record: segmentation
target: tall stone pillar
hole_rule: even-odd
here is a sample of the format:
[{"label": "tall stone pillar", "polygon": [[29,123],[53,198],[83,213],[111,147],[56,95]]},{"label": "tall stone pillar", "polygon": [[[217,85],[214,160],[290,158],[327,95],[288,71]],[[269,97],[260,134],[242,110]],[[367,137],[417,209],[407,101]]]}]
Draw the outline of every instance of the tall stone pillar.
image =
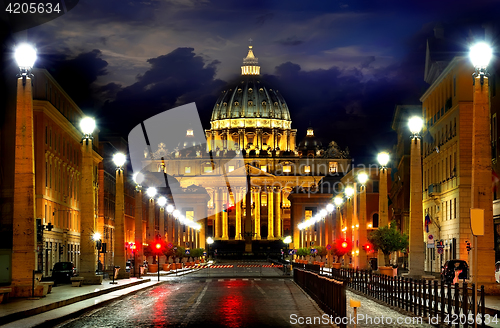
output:
[{"label": "tall stone pillar", "polygon": [[[474,77],[473,110],[472,153],[472,169],[471,204],[472,208],[484,209],[484,236],[478,236],[476,245],[472,245],[477,251],[477,268],[471,267],[472,279],[479,284],[495,284],[495,280],[493,276],[490,272],[494,272],[495,266],[493,259],[495,258],[494,243],[494,232],[492,200],[491,179],[492,170],[491,163],[491,151],[489,81],[488,77],[484,76],[482,85],[480,76],[478,74]],[[475,253],[474,249],[471,253]],[[485,286],[489,290],[489,286]]]},{"label": "tall stone pillar", "polygon": [[239,149],[242,150],[244,149],[245,145],[245,138],[244,129],[238,129],[238,141]]},{"label": "tall stone pillar", "polygon": [[124,187],[124,173],[122,168],[116,168],[116,183],[115,206],[115,231],[114,254],[114,266],[118,266],[121,268],[119,272],[118,278],[130,278],[130,273],[125,270],[126,261],[125,238],[125,213],[124,206],[125,208]]},{"label": "tall stone pillar", "polygon": [[353,246],[352,248],[354,253],[353,258],[353,263],[354,268],[359,267],[359,253],[360,255],[359,246],[360,248],[359,241],[359,235],[358,208],[358,194],[357,185],[356,181],[353,185],[354,190],[353,203],[353,215],[352,224],[354,227],[352,232],[353,234],[352,244]]},{"label": "tall stone pillar", "polygon": [[268,187],[267,190],[267,197],[268,217],[268,234],[267,239],[274,239],[274,199],[273,194],[274,196],[274,190],[272,187]]},{"label": "tall stone pillar", "polygon": [[281,199],[282,199],[281,195],[282,191],[281,188],[277,188],[275,203],[275,213],[276,229],[276,233],[275,231],[276,238],[280,239],[282,236],[282,229],[281,208]]},{"label": "tall stone pillar", "polygon": [[[346,235],[346,240],[350,243],[352,244],[353,234],[353,228],[352,230],[353,220],[352,216],[353,212],[353,199],[351,198],[347,200],[346,209],[346,227],[347,227],[345,235]],[[347,253],[344,257],[345,265],[346,265],[350,264],[349,259],[352,255],[353,254]],[[352,245],[352,250],[354,250],[355,245]]]},{"label": "tall stone pillar", "polygon": [[211,151],[212,147],[211,148],[212,140],[212,133],[209,131],[207,131],[206,134],[206,150],[207,152]]},{"label": "tall stone pillar", "polygon": [[[149,213],[148,217],[147,236],[147,242],[149,243],[153,243],[155,238],[155,201],[152,197],[149,200]],[[153,256],[148,256],[147,259],[148,263],[152,264],[153,262]]]},{"label": "tall stone pillar", "polygon": [[[333,212],[329,212],[326,217],[325,220],[325,233],[324,246],[327,247],[332,242],[331,239],[332,231],[331,233],[332,224],[332,220]],[[328,267],[331,267],[331,255],[329,250],[327,253],[327,261]]]},{"label": "tall stone pillar", "polygon": [[367,259],[368,255],[366,251],[363,247],[367,242],[367,234],[366,211],[366,186],[362,185],[360,189],[360,196],[359,217],[358,215],[359,221],[359,227],[358,231],[359,235],[359,250],[360,248],[359,255],[360,253],[359,260],[359,268],[364,270],[368,268],[368,264]]},{"label": "tall stone pillar", "polygon": [[218,187],[214,188],[215,203],[215,207],[214,234],[214,239],[220,239],[222,235],[221,228],[221,214],[222,210],[221,208],[220,191]]},{"label": "tall stone pillar", "polygon": [[139,265],[143,265],[142,264],[144,260],[143,253],[144,249],[143,244],[143,231],[142,208],[142,204],[143,198],[142,189],[139,185],[136,187],[135,202],[135,243],[136,247],[135,256],[134,275],[139,274]]},{"label": "tall stone pillar", "polygon": [[[238,240],[243,240],[242,231],[242,209],[241,205],[243,204],[243,201],[240,202],[235,204],[236,212],[236,219],[235,226],[236,234],[235,239]],[[243,199],[243,195],[241,195],[242,191],[240,188],[237,188],[236,191],[238,193],[238,197],[235,199],[239,199],[241,200]]]},{"label": "tall stone pillar", "polygon": [[223,193],[223,203],[225,206],[226,210],[222,212],[222,239],[224,240],[228,240],[228,230],[229,226],[228,219],[229,196],[229,194],[226,187]]},{"label": "tall stone pillar", "polygon": [[33,120],[32,79],[27,78],[24,87],[22,78],[18,78],[17,85],[16,124],[15,147],[15,158],[13,210],[13,222],[12,277],[13,297],[31,297],[32,273],[36,268],[36,239],[35,188],[34,143],[33,135],[34,131]]},{"label": "tall stone pillar", "polygon": [[[425,259],[424,252],[423,214],[422,205],[422,177],[421,154],[421,141],[419,137],[412,137],[411,144],[410,173],[410,208],[409,253],[409,276],[416,277],[421,277],[424,273],[424,263]],[[491,187],[491,175],[490,177],[490,189]]]},{"label": "tall stone pillar", "polygon": [[384,167],[380,169],[379,197],[379,226],[383,226],[388,225],[388,200],[387,177],[388,170]]},{"label": "tall stone pillar", "polygon": [[260,199],[260,187],[256,187],[255,190],[254,196],[255,212],[255,237],[256,241],[261,239],[261,233],[260,235],[261,230],[260,223],[260,210],[261,206]]},{"label": "tall stone pillar", "polygon": [[[159,213],[159,233],[163,241],[166,241],[165,226],[165,208],[163,207],[161,207]],[[162,255],[158,258],[160,259],[160,265],[164,264],[165,262],[166,257]]]},{"label": "tall stone pillar", "polygon": [[166,237],[166,241],[169,242],[173,242],[173,233],[172,218],[172,214],[167,212],[166,215],[166,231],[167,229]]},{"label": "tall stone pillar", "polygon": [[80,262],[79,275],[84,277],[84,284],[102,284],[102,275],[96,275],[97,263],[97,253],[96,244],[92,237],[96,231],[97,225],[95,215],[95,209],[94,166],[94,157],[92,147],[93,139],[87,138],[82,141],[82,168],[81,197],[81,223],[80,246],[81,255],[80,256]]}]

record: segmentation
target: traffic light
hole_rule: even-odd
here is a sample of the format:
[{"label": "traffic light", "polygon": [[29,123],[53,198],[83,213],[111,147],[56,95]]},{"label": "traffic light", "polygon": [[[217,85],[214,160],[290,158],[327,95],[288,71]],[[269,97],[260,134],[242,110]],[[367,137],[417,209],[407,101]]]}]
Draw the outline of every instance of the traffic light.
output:
[{"label": "traffic light", "polygon": [[347,241],[343,241],[341,244],[341,246],[343,249],[347,249],[348,248],[348,244]]},{"label": "traffic light", "polygon": [[372,251],[373,249],[372,245],[368,243],[367,243],[362,246],[365,251],[366,252],[368,253]]},{"label": "traffic light", "polygon": [[469,241],[466,241],[466,248],[468,253],[468,255],[471,250],[471,245]]},{"label": "traffic light", "polygon": [[37,238],[37,242],[42,242],[43,240],[43,233],[44,227],[40,218],[37,218],[36,221],[36,226]]},{"label": "traffic light", "polygon": [[161,244],[160,243],[156,243],[156,249],[160,250],[161,248]]}]

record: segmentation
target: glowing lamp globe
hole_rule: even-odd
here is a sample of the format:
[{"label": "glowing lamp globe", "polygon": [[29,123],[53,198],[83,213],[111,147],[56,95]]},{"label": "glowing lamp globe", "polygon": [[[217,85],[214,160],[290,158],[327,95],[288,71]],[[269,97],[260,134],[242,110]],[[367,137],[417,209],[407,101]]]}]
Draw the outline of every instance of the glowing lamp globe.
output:
[{"label": "glowing lamp globe", "polygon": [[368,178],[368,175],[366,173],[362,172],[363,173],[359,173],[357,179],[358,177],[358,182],[363,185],[367,182]]},{"label": "glowing lamp globe", "polygon": [[388,153],[386,152],[383,152],[379,153],[377,158],[379,163],[382,167],[386,167],[388,163],[390,158]]},{"label": "glowing lamp globe", "polygon": [[342,242],[341,246],[343,247],[341,248],[347,248],[348,246],[347,242],[343,241],[345,242]]},{"label": "glowing lamp globe", "polygon": [[414,135],[418,135],[422,129],[423,127],[423,122],[422,118],[418,117],[419,116],[415,116],[409,119],[408,125],[411,133],[412,132]]},{"label": "glowing lamp globe", "polygon": [[149,187],[146,191],[147,194],[150,199],[153,199],[157,193],[157,191],[155,187]]},{"label": "glowing lamp globe", "polygon": [[159,243],[157,243],[156,246],[157,249],[160,249],[161,248],[161,244]]},{"label": "glowing lamp globe", "polygon": [[337,195],[334,199],[335,206],[336,204],[339,208],[343,203],[343,201],[342,197],[338,196]]},{"label": "glowing lamp globe", "polygon": [[138,185],[141,185],[144,180],[144,174],[142,172],[138,172],[134,174],[133,177],[134,182]]},{"label": "glowing lamp globe", "polygon": [[178,218],[180,215],[181,214],[179,210],[178,211],[177,209],[172,212],[172,213],[174,217],[174,218]]},{"label": "glowing lamp globe", "polygon": [[116,167],[121,168],[125,164],[126,160],[126,155],[122,153],[117,153],[113,155],[113,161],[116,166]]},{"label": "glowing lamp globe", "polygon": [[172,213],[175,209],[173,205],[172,204],[168,204],[170,205],[167,205],[166,209],[168,213]]},{"label": "glowing lamp globe", "polygon": [[36,49],[35,51],[34,47],[26,43],[23,43],[16,47],[14,55],[15,61],[16,59],[17,64],[21,70],[28,70],[32,68],[37,58]]},{"label": "glowing lamp globe", "polygon": [[322,217],[326,217],[326,216],[328,213],[326,209],[322,209],[321,211],[320,209],[320,216]]},{"label": "glowing lamp globe", "polygon": [[479,42],[470,48],[469,56],[473,65],[477,69],[485,69],[488,65],[492,57],[492,49],[487,43],[483,42]]},{"label": "glowing lamp globe", "polygon": [[347,197],[352,197],[354,194],[354,189],[351,187],[346,187],[345,189],[345,193]]},{"label": "glowing lamp globe", "polygon": [[87,136],[92,134],[95,128],[96,124],[94,119],[90,117],[84,117],[80,122],[80,128],[84,135],[88,135]]},{"label": "glowing lamp globe", "polygon": [[333,212],[334,208],[334,205],[330,203],[331,204],[327,204],[326,209],[329,213]]},{"label": "glowing lamp globe", "polygon": [[290,244],[292,241],[292,240],[291,236],[288,236],[284,238],[283,242],[286,244]]},{"label": "glowing lamp globe", "polygon": [[212,238],[213,237],[208,237],[206,241],[210,246],[214,241]]},{"label": "glowing lamp globe", "polygon": [[162,196],[158,198],[157,202],[160,207],[164,207],[166,205],[167,201],[168,200],[164,197]]},{"label": "glowing lamp globe", "polygon": [[92,236],[92,240],[95,241],[97,241],[101,239],[101,234],[99,232],[95,232]]}]

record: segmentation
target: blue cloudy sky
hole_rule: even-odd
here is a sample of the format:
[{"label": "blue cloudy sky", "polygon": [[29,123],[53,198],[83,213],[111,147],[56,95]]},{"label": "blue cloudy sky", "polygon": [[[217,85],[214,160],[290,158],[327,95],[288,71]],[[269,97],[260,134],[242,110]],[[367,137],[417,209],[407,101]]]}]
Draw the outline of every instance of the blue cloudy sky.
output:
[{"label": "blue cloudy sky", "polygon": [[[299,141],[310,123],[325,142],[335,140],[343,147],[348,146],[354,156],[368,158],[381,149],[391,148],[396,138],[390,127],[395,104],[418,104],[419,97],[428,86],[423,82],[426,39],[433,35],[432,29],[440,22],[446,27],[445,35],[466,50],[468,34],[481,37],[481,24],[500,14],[500,3],[496,1],[426,1],[365,0],[323,1],[278,1],[152,0],[148,1],[96,0],[81,0],[72,10],[59,18],[24,32],[6,36],[5,51],[18,40],[26,39],[35,43],[40,54],[38,66],[47,68],[83,109],[94,114],[103,128],[126,135],[131,128],[142,120],[169,108],[193,101],[197,104],[204,126],[208,127],[211,111],[218,94],[227,83],[238,76],[242,59],[246,55],[249,37],[253,39],[253,45],[264,78],[283,94],[290,108],[294,128],[298,129]],[[126,113],[127,120],[116,120],[116,113]]]}]

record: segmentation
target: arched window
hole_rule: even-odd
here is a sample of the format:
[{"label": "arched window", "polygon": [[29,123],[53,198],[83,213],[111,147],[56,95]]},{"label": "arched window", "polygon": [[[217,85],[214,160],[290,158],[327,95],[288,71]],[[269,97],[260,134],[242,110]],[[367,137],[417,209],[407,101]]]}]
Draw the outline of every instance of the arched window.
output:
[{"label": "arched window", "polygon": [[379,217],[378,213],[374,213],[376,214],[373,214],[372,219],[372,227],[374,228],[378,228],[379,224]]}]

